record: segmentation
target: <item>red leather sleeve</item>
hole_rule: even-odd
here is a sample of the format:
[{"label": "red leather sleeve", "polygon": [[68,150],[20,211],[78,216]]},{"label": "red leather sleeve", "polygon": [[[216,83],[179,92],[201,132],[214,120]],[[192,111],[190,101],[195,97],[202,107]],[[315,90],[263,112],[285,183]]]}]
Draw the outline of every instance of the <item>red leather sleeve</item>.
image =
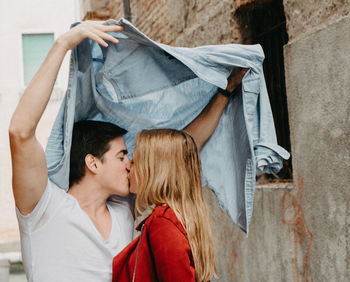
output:
[{"label": "red leather sleeve", "polygon": [[195,271],[193,265],[191,265],[191,252],[189,244],[186,237],[176,226],[173,222],[166,218],[162,217],[155,217],[152,222],[149,229],[148,234],[150,246],[154,257],[156,271],[159,281],[172,282],[176,282],[181,281],[185,282],[190,281],[195,281]]}]

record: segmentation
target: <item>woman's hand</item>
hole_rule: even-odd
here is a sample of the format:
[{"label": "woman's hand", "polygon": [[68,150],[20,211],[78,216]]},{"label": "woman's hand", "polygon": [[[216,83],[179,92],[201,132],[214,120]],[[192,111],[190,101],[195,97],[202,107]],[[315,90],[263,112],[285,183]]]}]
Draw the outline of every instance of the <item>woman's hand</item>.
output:
[{"label": "woman's hand", "polygon": [[236,88],[236,87],[240,85],[244,76],[248,70],[248,68],[245,68],[235,67],[228,79],[228,82],[226,90],[230,92],[234,91]]},{"label": "woman's hand", "polygon": [[58,38],[56,42],[60,45],[62,45],[66,51],[74,48],[82,41],[86,38],[90,38],[102,46],[107,47],[108,45],[106,42],[107,40],[114,43],[120,42],[115,38],[106,32],[118,32],[123,30],[123,27],[118,25],[103,25],[101,21],[85,21],[66,32],[60,36]]}]

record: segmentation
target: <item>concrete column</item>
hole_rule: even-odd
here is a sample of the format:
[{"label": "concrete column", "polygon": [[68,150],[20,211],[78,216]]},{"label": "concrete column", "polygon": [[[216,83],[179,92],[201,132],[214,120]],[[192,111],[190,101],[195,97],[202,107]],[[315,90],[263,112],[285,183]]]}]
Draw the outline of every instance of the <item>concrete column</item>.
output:
[{"label": "concrete column", "polygon": [[8,282],[9,280],[9,274],[10,264],[8,258],[2,254],[0,254],[0,281],[3,282]]}]

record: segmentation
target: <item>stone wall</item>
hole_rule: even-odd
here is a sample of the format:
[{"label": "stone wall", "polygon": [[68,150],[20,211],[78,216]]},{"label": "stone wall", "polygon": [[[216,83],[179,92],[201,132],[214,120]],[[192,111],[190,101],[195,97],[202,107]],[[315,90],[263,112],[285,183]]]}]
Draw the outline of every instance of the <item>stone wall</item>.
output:
[{"label": "stone wall", "polygon": [[298,37],[307,36],[310,32],[327,28],[327,26],[337,21],[350,13],[350,1],[346,0],[325,0],[321,1],[313,0],[309,1],[291,0],[283,0],[287,22],[287,27],[290,40],[291,41]]},{"label": "stone wall", "polygon": [[[205,196],[211,210],[218,260],[218,278],[212,281],[350,281],[350,174],[349,135],[350,97],[350,16],[350,2],[342,0],[313,1],[291,0],[283,0],[289,41],[284,49],[286,85],[290,123],[293,163],[294,189],[280,189],[278,185],[256,190],[253,216],[248,239],[219,207],[216,198],[209,189],[205,189]],[[155,40],[167,44],[192,47],[206,44],[241,43],[250,42],[250,31],[240,17],[245,8],[272,2],[274,0],[176,0],[130,0],[131,6],[132,22],[142,31]],[[110,11],[109,17],[118,18],[123,14],[122,1],[118,0],[114,1],[107,0],[102,8]]]}]

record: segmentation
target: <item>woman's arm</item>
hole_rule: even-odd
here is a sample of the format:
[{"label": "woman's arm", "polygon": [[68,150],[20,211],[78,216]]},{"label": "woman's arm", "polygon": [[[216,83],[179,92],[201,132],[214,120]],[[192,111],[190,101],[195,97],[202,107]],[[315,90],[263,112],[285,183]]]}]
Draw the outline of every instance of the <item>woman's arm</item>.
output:
[{"label": "woman's arm", "polygon": [[[200,150],[204,145],[213,133],[218,123],[225,108],[229,101],[229,98],[223,95],[220,92],[213,97],[213,98],[209,103],[197,117],[188,125],[183,129],[187,132],[193,137],[196,143],[198,150]],[[240,85],[244,76],[248,69],[235,68],[232,73],[228,79],[228,84],[226,89],[230,92],[234,91],[238,85]]]}]

